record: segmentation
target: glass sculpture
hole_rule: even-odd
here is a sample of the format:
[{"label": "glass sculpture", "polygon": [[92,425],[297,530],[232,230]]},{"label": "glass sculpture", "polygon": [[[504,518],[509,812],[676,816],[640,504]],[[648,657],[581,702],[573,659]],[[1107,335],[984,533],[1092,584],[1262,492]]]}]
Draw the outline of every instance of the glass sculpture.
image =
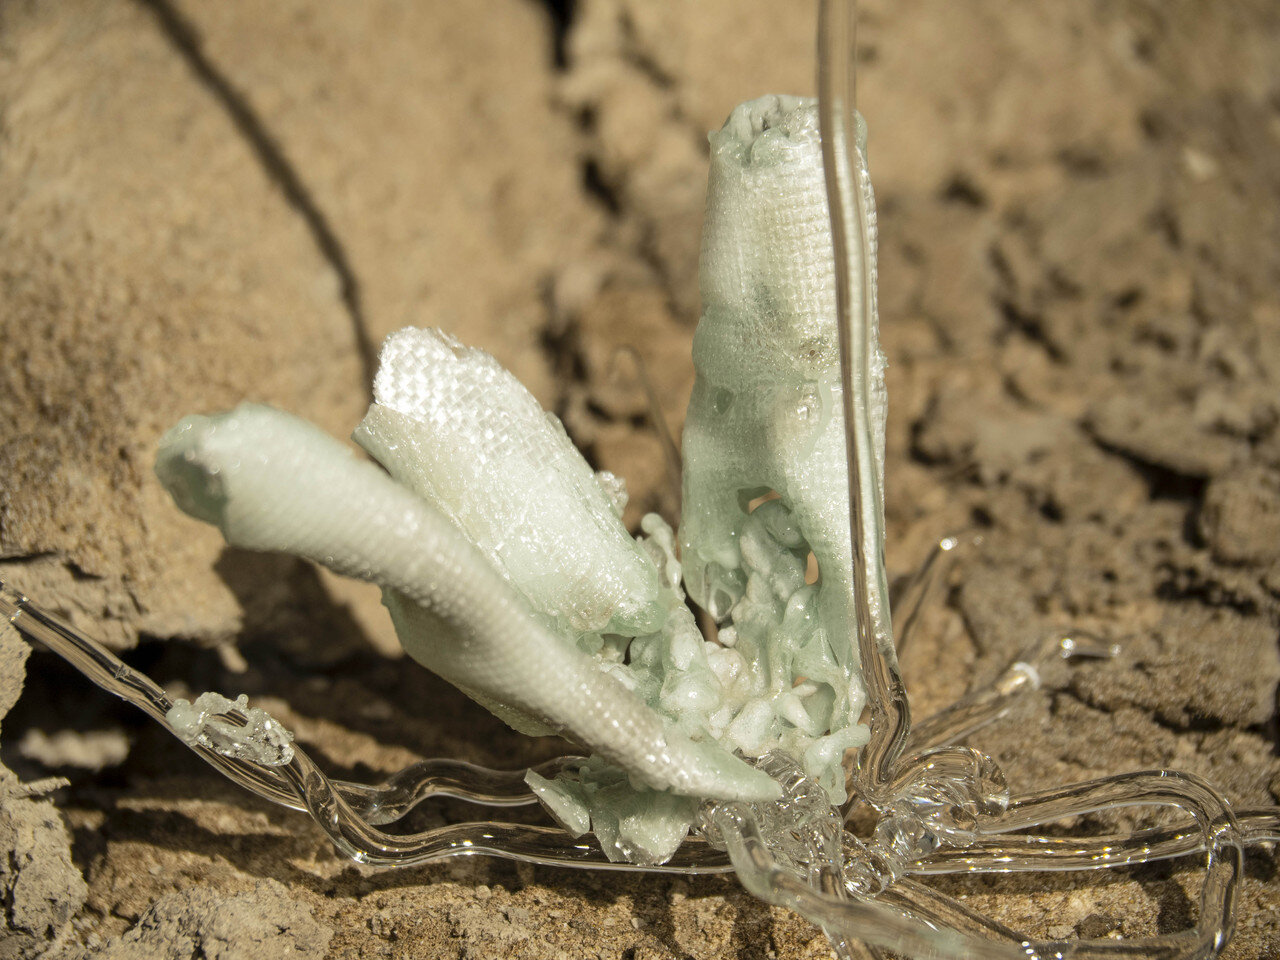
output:
[{"label": "glass sculpture", "polygon": [[[693,345],[697,378],[686,427],[683,512],[678,534],[653,515],[633,539],[619,521],[626,490],[615,476],[593,473],[560,426],[493,358],[437,331],[408,329],[390,337],[383,351],[373,405],[354,434],[380,468],[304,422],[262,406],[184,420],[163,440],[156,471],[183,511],[217,525],[235,546],[293,553],[379,585],[406,652],[522,733],[564,735],[590,752],[515,773],[449,760],[418,762],[377,786],[331,780],[266,712],[212,693],[172,702],[157,685],[4,586],[0,608],[20,633],[57,651],[97,684],[139,706],[223,774],[267,799],[310,814],[348,858],[388,868],[474,853],[584,868],[735,873],[750,892],[819,923],[839,956],[983,958],[1214,957],[1230,939],[1244,846],[1280,838],[1277,809],[1236,810],[1203,779],[1170,771],[1138,772],[1011,797],[998,765],[958,740],[1001,715],[1051,659],[1112,652],[1086,636],[1052,636],[1035,643],[992,684],[914,726],[897,663],[883,556],[885,386],[877,337],[875,217],[862,120],[853,112],[853,2],[823,0],[819,25],[819,100],[772,96],[740,105],[713,137],[701,280],[704,314]],[[1033,942],[921,882],[939,873],[1087,870],[1198,855],[1205,875],[1194,927],[1144,941]],[[541,802],[559,827],[485,821],[405,835],[384,831],[425,799],[443,795],[495,807]],[[1037,835],[1036,826],[1099,810],[1138,805],[1174,806],[1183,817],[1175,826],[1107,836]],[[947,539],[907,593],[900,642],[958,540]],[[684,591],[719,624],[715,637],[703,637]],[[854,811],[871,812],[875,828],[856,835],[849,827]]]}]

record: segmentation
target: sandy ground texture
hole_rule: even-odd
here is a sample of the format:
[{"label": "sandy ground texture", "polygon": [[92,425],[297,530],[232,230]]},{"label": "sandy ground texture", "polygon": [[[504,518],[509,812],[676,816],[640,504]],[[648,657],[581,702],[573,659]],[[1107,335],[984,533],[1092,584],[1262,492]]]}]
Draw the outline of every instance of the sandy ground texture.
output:
[{"label": "sandy ground texture", "polygon": [[[157,436],[180,417],[252,399],[274,403],[345,437],[361,416],[377,342],[403,324],[440,326],[493,353],[556,412],[593,463],[629,480],[629,522],[675,503],[634,360],[641,358],[666,421],[678,430],[688,394],[707,133],[743,98],[813,90],[812,3],[475,0],[469,3],[140,0],[10,0],[0,17],[0,576],[114,648],[176,693],[245,692],[280,717],[334,776],[371,781],[427,755],[516,767],[562,748],[521,738],[398,654],[376,593],[291,560],[239,553],[170,506],[150,471]],[[917,714],[930,712],[993,674],[1028,641],[1059,624],[1087,628],[1123,647],[1116,661],[1061,668],[1004,723],[974,738],[1023,790],[1138,769],[1176,767],[1208,776],[1242,806],[1280,801],[1276,692],[1280,669],[1280,9],[1273,3],[866,0],[860,37],[860,92],[880,202],[882,331],[890,362],[889,565],[900,583],[941,535],[971,528],[985,535],[903,654]],[[0,639],[0,848],[1,957],[218,958],[818,958],[828,951],[815,927],[755,901],[729,880],[594,875],[475,859],[386,874],[341,861],[305,816],[270,807],[224,782],[169,738],[12,634]],[[1091,876],[1038,876],[941,884],[979,909],[1038,936],[1141,936],[1183,928],[1195,910],[1197,874],[1177,864]],[[1234,960],[1280,957],[1280,878],[1272,852],[1253,850],[1242,885]],[[419,829],[470,815],[448,803],[417,815]]]}]

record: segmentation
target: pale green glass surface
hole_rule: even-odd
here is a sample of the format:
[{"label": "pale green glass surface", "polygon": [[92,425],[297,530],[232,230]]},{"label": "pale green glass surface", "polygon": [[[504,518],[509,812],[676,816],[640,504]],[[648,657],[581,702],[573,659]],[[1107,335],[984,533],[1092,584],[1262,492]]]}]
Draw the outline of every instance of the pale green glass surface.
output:
[{"label": "pale green glass surface", "polygon": [[[866,700],[853,633],[854,603],[836,292],[817,102],[790,97],[768,97],[739,106],[714,136],[701,276],[706,310],[694,344],[697,379],[687,427],[681,568],[672,531],[656,516],[645,517],[643,536],[633,540],[619,522],[619,486],[594,475],[554,417],[489,356],[437,331],[406,329],[390,337],[383,349],[373,405],[354,435],[391,476],[356,461],[311,426],[266,408],[245,407],[218,417],[189,419],[162,441],[156,472],[182,509],[219,526],[233,545],[294,552],[379,585],[405,650],[515,728],[529,734],[565,733],[597,751],[589,763],[531,786],[562,824],[579,833],[589,828],[610,858],[657,864],[672,856],[695,821],[698,798],[751,800],[775,795],[776,786],[738,759],[780,753],[794,758],[834,804],[845,799],[845,756],[869,740],[860,719]],[[684,599],[686,579],[722,623],[717,640],[704,640]],[[880,353],[875,346],[876,380],[870,391],[878,473],[883,465],[884,408]],[[749,499],[767,491],[778,496],[748,511]],[[805,582],[810,551],[818,568],[817,583]]]},{"label": "pale green glass surface", "polygon": [[[729,730],[729,745],[753,756],[776,749],[796,757],[837,803],[844,798],[843,754],[867,742],[868,730],[858,723],[866,701],[854,636],[853,576],[835,277],[817,100],[770,95],[738,106],[711,140],[711,159],[700,271],[703,312],[694,340],[695,383],[685,427],[681,539],[686,581],[693,597],[721,623],[721,636],[735,643],[719,656],[753,683],[743,720]],[[871,412],[882,470],[885,411],[882,387]],[[817,562],[818,582],[805,584],[806,560],[811,550]]]}]

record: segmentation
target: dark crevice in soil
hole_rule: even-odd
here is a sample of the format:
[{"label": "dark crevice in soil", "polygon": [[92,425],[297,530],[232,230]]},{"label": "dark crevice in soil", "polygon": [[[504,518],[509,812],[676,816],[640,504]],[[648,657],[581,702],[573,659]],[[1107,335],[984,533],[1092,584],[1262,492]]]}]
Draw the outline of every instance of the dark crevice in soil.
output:
[{"label": "dark crevice in soil", "polygon": [[624,41],[621,52],[626,62],[633,66],[659,89],[672,89],[675,85],[675,78],[660,66],[649,52],[641,44],[637,28],[628,11],[622,7],[619,19]]},{"label": "dark crevice in soil", "polygon": [[552,62],[557,70],[563,72],[568,67],[567,48],[568,38],[577,15],[577,0],[535,0],[546,12],[552,25]]},{"label": "dark crevice in soil", "polygon": [[[546,325],[539,337],[539,346],[546,358],[548,366],[557,384],[561,385],[553,412],[563,422],[567,421],[571,400],[590,380],[580,327],[572,320],[562,320],[558,323]],[[571,440],[594,471],[599,469],[599,455],[593,444],[570,432]],[[595,416],[595,412],[588,408],[588,412]]]},{"label": "dark crevice in soil", "polygon": [[599,202],[608,212],[611,216],[616,218],[621,215],[622,203],[617,190],[606,180],[596,159],[587,157],[582,164],[582,184],[588,195]]},{"label": "dark crevice in soil", "polygon": [[[550,370],[557,383],[566,384],[580,384],[586,382],[589,377],[581,333],[577,323],[570,319],[544,329],[539,336],[539,346],[548,359]],[[559,416],[563,416],[564,410],[558,406],[554,412]]]},{"label": "dark crevice in soil", "polygon": [[1156,586],[1155,597],[1165,601],[1193,601],[1207,608],[1219,608],[1228,609],[1246,617],[1256,617],[1262,612],[1256,598],[1243,596],[1226,585],[1202,578],[1196,571],[1168,565],[1164,570],[1165,578]]},{"label": "dark crevice in soil", "polygon": [[664,295],[665,305],[672,316],[685,325],[697,322],[699,316],[681,308],[676,282],[668,265],[659,252],[657,230],[656,226],[651,222],[646,222],[643,226],[640,239],[635,251],[646,265],[652,270],[654,278]]},{"label": "dark crevice in soil", "polygon": [[365,320],[359,283],[343,246],[329,221],[263,121],[246,99],[205,53],[199,31],[167,0],[135,0],[151,12],[165,35],[196,77],[226,112],[272,181],[279,187],[287,202],[302,218],[321,253],[339,279],[341,299],[352,322],[366,392],[371,395],[378,352]]},{"label": "dark crevice in soil", "polygon": [[1108,716],[1129,707],[1136,707],[1156,726],[1179,736],[1216,734],[1228,729],[1249,729],[1238,724],[1227,722],[1219,718],[1188,712],[1183,720],[1172,719],[1166,714],[1145,704],[1125,702],[1118,704],[1101,701],[1082,692],[1069,683],[1051,690],[1054,696],[1070,700],[1084,708]]},{"label": "dark crevice in soil", "polygon": [[949,180],[940,192],[940,199],[947,203],[956,204],[974,209],[983,209],[989,205],[989,201],[982,189],[971,177],[964,173],[956,172]]},{"label": "dark crevice in soil", "polygon": [[1180,472],[1167,466],[1150,461],[1128,450],[1117,447],[1100,438],[1091,431],[1087,431],[1094,443],[1106,453],[1120,458],[1132,467],[1147,483],[1150,501],[1172,501],[1194,506],[1202,501],[1209,479]]},{"label": "dark crevice in soil", "polygon": [[[7,556],[0,556],[0,563],[18,565],[35,563],[58,556],[54,551],[37,551],[35,552],[18,554]],[[78,568],[72,567],[73,574]]]},{"label": "dark crevice in soil", "polygon": [[[627,194],[625,179],[629,171],[607,171],[600,163],[596,112],[592,105],[573,110],[572,119],[588,146],[580,165],[581,182],[587,196],[599,204],[612,219],[620,221],[629,217],[638,221],[639,230],[635,240],[626,246],[652,270],[665,296],[667,306],[674,317],[689,321],[689,310],[682,307],[671,269],[657,249],[656,226]],[[679,79],[662,66],[646,46],[629,11],[622,7],[617,14],[621,36],[617,52],[622,62],[633,69],[657,91],[663,92],[668,120],[686,131],[702,156],[709,156],[709,146],[703,126],[688,116],[675,94]],[[565,47],[566,36],[573,28],[576,11],[576,0],[536,0],[549,10],[556,32],[556,67],[562,73],[570,70]]]},{"label": "dark crevice in soil", "polygon": [[1009,333],[1020,333],[1029,341],[1040,346],[1055,364],[1066,365],[1067,359],[1063,351],[1049,336],[1045,329],[1041,318],[1024,312],[1009,300],[997,300],[997,306],[1005,325],[1004,336],[997,335],[1000,344],[1007,342]]},{"label": "dark crevice in soil", "polygon": [[[30,553],[18,554],[10,556],[0,556],[0,564],[6,565],[21,566],[29,564],[38,564],[44,561],[53,560],[60,564],[74,582],[100,582],[106,579],[103,575],[92,572],[84,568],[71,559],[56,551],[37,551]],[[5,578],[0,575],[0,583]],[[47,598],[37,598],[47,602]]]}]

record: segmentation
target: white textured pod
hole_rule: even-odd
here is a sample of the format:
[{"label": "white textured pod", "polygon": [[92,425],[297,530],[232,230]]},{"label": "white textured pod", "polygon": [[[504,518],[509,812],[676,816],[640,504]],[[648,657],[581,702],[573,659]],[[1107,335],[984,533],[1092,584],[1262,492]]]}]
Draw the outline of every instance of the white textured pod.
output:
[{"label": "white textured pod", "polygon": [[[833,256],[816,100],[771,96],[739,105],[711,140],[711,160],[700,276],[704,311],[693,341],[696,382],[684,431],[684,493],[681,535],[686,581],[692,595],[722,622],[732,618],[739,637],[752,632],[767,650],[787,617],[795,624],[817,617],[822,633],[814,647],[829,652],[840,669],[825,676],[836,699],[822,719],[835,733],[856,723],[865,699],[852,627],[852,563]],[[815,553],[820,573],[816,598],[797,588],[785,562],[789,552],[802,559],[805,545]],[[786,512],[749,524],[748,503],[770,492],[778,493]],[[833,789],[837,776],[829,764],[847,742],[814,747],[810,773],[827,764],[824,784]],[[780,696],[772,722],[779,729],[805,721],[793,702]],[[883,463],[884,391],[879,383],[871,385],[876,408],[871,411]],[[804,546],[795,546],[788,533],[770,531],[789,522],[798,527]],[[776,587],[780,569],[788,576],[786,589]]]},{"label": "white textured pod", "polygon": [[375,384],[375,403],[353,435],[396,479],[446,514],[535,607],[568,633],[605,632],[634,636],[659,630],[669,610],[661,594],[658,571],[622,525],[607,494],[554,415],[545,412],[526,388],[491,356],[437,330],[407,328],[390,335],[384,345]]},{"label": "white textured pod", "polygon": [[447,518],[373,465],[356,459],[348,449],[310,424],[264,406],[245,405],[217,417],[187,417],[163,438],[155,470],[180,507],[191,515],[217,525],[231,544],[251,549],[288,552],[313,559],[340,573],[381,584],[389,592],[389,607],[409,628],[402,637],[411,656],[479,700],[567,735],[617,765],[649,788],[696,796],[759,799],[777,796],[777,784],[712,742],[694,743],[532,614],[528,604]]}]

